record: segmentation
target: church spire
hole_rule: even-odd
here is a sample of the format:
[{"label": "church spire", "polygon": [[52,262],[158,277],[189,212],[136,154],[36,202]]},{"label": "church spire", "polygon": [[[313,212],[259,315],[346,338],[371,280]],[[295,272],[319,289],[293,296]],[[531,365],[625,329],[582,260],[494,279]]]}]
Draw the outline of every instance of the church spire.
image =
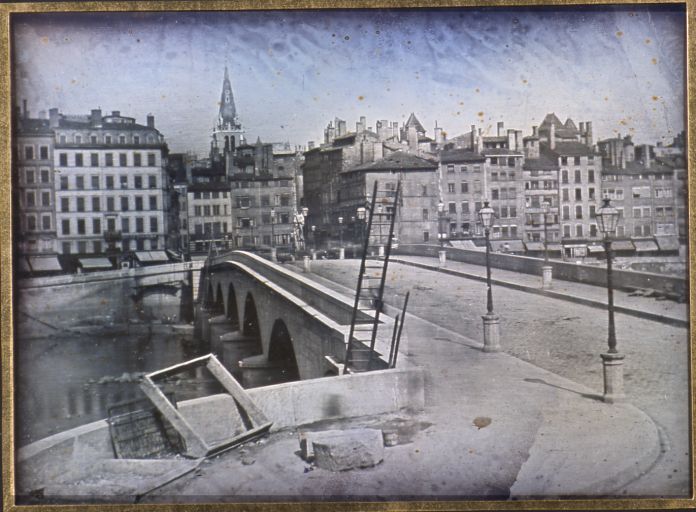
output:
[{"label": "church spire", "polygon": [[225,68],[220,104],[218,123],[219,129],[231,128],[234,129],[239,129],[240,125],[238,121],[237,116],[232,89],[227,66]]}]

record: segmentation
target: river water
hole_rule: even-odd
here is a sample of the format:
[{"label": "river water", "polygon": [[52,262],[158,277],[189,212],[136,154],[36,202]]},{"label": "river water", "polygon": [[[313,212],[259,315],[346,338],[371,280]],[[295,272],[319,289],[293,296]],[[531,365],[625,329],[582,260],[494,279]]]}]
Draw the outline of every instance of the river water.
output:
[{"label": "river water", "polygon": [[[22,446],[58,432],[107,417],[109,407],[145,397],[139,388],[138,379],[140,375],[191,359],[209,352],[209,347],[194,344],[191,327],[161,324],[149,325],[139,324],[130,326],[100,327],[69,333],[63,331],[44,337],[22,338],[22,329],[15,331],[15,392],[16,446]],[[176,400],[183,400],[219,391],[217,384],[199,372],[182,376],[171,383],[167,390],[173,392]],[[251,355],[243,345],[239,347],[238,359]]]}]

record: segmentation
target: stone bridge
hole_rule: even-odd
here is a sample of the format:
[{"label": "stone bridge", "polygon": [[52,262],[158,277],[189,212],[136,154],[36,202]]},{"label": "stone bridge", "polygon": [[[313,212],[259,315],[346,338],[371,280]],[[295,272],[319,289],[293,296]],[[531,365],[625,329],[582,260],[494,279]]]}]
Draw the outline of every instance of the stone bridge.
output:
[{"label": "stone bridge", "polygon": [[[234,374],[241,366],[244,382],[248,386],[246,370],[277,368],[276,376],[265,384],[342,374],[353,305],[353,300],[306,278],[298,269],[273,263],[254,254],[242,251],[235,251],[208,259],[201,272],[197,303],[195,307],[195,335],[211,344],[211,348]],[[394,319],[382,314],[376,349],[381,355],[376,368],[386,368],[385,358],[388,354],[388,346]],[[240,363],[226,356],[227,342],[235,344],[247,343],[253,347]],[[359,321],[368,322],[372,319],[371,312],[362,312]]]}]

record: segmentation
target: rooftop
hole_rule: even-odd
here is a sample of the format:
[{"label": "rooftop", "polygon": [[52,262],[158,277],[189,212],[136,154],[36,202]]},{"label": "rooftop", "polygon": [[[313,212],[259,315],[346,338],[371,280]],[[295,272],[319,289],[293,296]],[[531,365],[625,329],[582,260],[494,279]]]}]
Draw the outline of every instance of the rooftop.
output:
[{"label": "rooftop", "polygon": [[467,149],[453,149],[440,152],[440,159],[442,163],[474,162],[479,162],[481,163],[485,161],[485,157]]},{"label": "rooftop", "polygon": [[402,151],[397,151],[379,160],[351,168],[343,171],[345,173],[359,171],[415,171],[419,170],[434,171],[439,167],[436,162]]}]

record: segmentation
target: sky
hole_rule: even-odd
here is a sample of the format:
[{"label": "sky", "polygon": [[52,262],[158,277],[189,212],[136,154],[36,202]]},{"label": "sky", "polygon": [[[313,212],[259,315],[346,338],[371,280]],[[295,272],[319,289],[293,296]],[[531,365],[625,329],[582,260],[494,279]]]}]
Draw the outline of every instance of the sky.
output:
[{"label": "sky", "polygon": [[577,122],[592,121],[595,139],[630,134],[637,143],[668,142],[685,127],[685,18],[681,5],[644,7],[369,10],[158,13],[21,14],[13,16],[14,102],[26,99],[32,116],[55,106],[66,114],[87,114],[94,107],[107,112],[118,110],[144,124],[147,113],[155,114],[156,124],[174,152],[194,151],[205,157],[218,110],[225,65],[229,70],[238,114],[249,141],[286,142],[297,145],[323,141],[323,129],[336,117],[346,120],[349,131],[363,115],[371,128],[379,118],[403,123],[413,111],[431,135],[436,122],[450,138],[468,131],[472,123],[492,134],[498,121],[527,135],[550,112]]}]

